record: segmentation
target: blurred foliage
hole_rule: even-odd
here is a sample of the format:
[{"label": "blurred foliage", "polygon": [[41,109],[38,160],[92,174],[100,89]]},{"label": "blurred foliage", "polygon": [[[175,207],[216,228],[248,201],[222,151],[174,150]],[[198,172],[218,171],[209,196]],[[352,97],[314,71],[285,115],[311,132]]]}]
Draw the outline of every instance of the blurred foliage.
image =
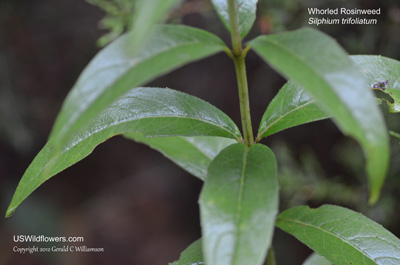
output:
[{"label": "blurred foliage", "polygon": [[31,146],[33,140],[31,136],[32,133],[30,129],[27,125],[27,113],[24,98],[20,95],[17,92],[14,88],[14,81],[15,76],[12,70],[13,58],[9,58],[7,53],[3,52],[1,42],[0,43],[0,117],[0,138],[6,139],[9,144],[16,150],[22,153],[27,152]]},{"label": "blurred foliage", "polygon": [[[102,47],[106,45],[128,30],[130,29],[133,16],[134,10],[138,3],[137,0],[84,0],[87,2],[98,7],[105,12],[104,16],[99,22],[99,28],[103,30],[107,31],[97,42],[98,47]],[[172,13],[168,20],[169,23],[182,23],[182,17],[194,14],[200,14],[206,17],[207,23],[210,18],[213,22],[207,24],[207,27],[214,27],[216,23],[218,25],[219,21],[217,16],[212,7],[210,1],[196,0],[194,1],[184,1],[179,7],[179,9]],[[213,12],[213,16],[209,14]]]},{"label": "blurred foliage", "polygon": [[366,188],[359,185],[350,185],[344,184],[340,177],[329,178],[327,177],[316,156],[311,149],[302,151],[298,159],[296,155],[286,143],[282,141],[277,141],[272,144],[272,148],[276,154],[279,165],[279,176],[281,188],[282,205],[282,209],[284,209],[299,205],[303,205],[313,201],[317,203],[328,201],[332,203],[339,204],[357,205],[366,200],[367,194]]},{"label": "blurred foliage", "polygon": [[[31,136],[31,132],[29,126],[27,126],[26,103],[23,97],[15,89],[15,85],[17,78],[15,72],[16,58],[11,55],[8,49],[6,40],[4,38],[0,38],[0,139],[5,139],[5,142],[19,152],[24,153],[28,151],[32,144],[33,140]],[[5,24],[9,13],[12,13],[12,9],[7,5],[7,2],[0,2],[0,25]],[[0,27],[0,36],[3,31]]]},{"label": "blurred foliage", "polygon": [[[330,0],[326,1],[310,0],[260,0],[258,10],[258,27],[263,34],[267,34],[291,30],[306,26],[310,26],[315,27],[334,37],[351,54],[380,54],[395,58],[400,58],[400,51],[398,47],[400,43],[400,4],[398,0],[387,0],[383,1],[369,0],[362,1],[352,0]],[[359,8],[363,9],[372,8],[381,8],[381,15],[377,16],[378,21],[377,25],[323,25],[317,26],[308,24],[309,17],[316,17],[316,15],[309,15],[308,8]],[[325,15],[320,17],[330,17]]]},{"label": "blurred foliage", "polygon": [[96,43],[101,47],[105,46],[110,42],[114,40],[124,32],[126,31],[132,19],[132,16],[135,4],[135,0],[85,0],[89,3],[97,6],[101,9],[106,13],[104,17],[100,20],[99,25],[100,28],[109,31],[100,38]]},{"label": "blurred foliage", "polygon": [[293,152],[288,144],[279,140],[274,142],[271,147],[275,153],[278,161],[279,179],[281,190],[281,210],[295,206],[302,205],[312,205],[317,206],[327,203],[345,206],[361,212],[387,227],[395,233],[399,233],[397,225],[400,220],[397,214],[400,208],[398,190],[400,190],[400,183],[398,180],[400,173],[400,164],[397,162],[400,158],[400,147],[398,140],[394,140],[392,144],[391,168],[380,200],[376,205],[370,206],[367,201],[368,193],[368,188],[365,184],[364,161],[364,156],[360,148],[357,143],[350,139],[345,139],[336,144],[331,154],[337,166],[342,168],[343,173],[332,177],[327,176],[326,172],[319,161],[319,159],[311,149],[302,150],[297,154]]},{"label": "blurred foliage", "polygon": [[400,134],[393,131],[390,131],[390,135],[392,135],[392,136],[397,138],[400,139]]}]

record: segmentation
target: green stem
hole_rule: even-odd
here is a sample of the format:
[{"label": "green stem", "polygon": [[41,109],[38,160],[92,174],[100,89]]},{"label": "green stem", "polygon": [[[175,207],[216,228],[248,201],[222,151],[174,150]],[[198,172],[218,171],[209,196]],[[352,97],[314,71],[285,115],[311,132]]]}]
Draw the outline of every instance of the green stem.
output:
[{"label": "green stem", "polygon": [[266,261],[265,265],[275,265],[277,264],[275,259],[275,255],[273,247],[271,246],[268,252]]},{"label": "green stem", "polygon": [[242,46],[238,20],[238,14],[236,4],[236,0],[228,0],[229,10],[230,25],[231,33],[231,38],[233,50],[234,55],[239,56],[241,55],[242,51]]},{"label": "green stem", "polygon": [[233,59],[237,78],[239,96],[241,117],[244,139],[245,144],[249,146],[254,145],[254,140],[252,127],[251,120],[249,99],[247,78],[245,62],[245,57],[247,53],[248,49],[243,50],[239,28],[238,19],[237,9],[235,4],[235,0],[229,0],[229,14],[230,20],[231,36],[233,51],[230,56]]},{"label": "green stem", "polygon": [[254,140],[251,121],[250,109],[248,89],[246,70],[245,64],[245,60],[243,56],[237,57],[235,56],[233,61],[234,61],[237,79],[239,96],[240,107],[242,127],[244,136],[244,142],[249,146],[254,145]]}]

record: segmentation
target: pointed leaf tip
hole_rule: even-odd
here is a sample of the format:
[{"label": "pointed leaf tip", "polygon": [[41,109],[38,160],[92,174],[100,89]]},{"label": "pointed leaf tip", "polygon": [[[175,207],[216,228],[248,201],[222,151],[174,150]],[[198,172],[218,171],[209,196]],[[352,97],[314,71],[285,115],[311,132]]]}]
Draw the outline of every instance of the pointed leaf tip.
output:
[{"label": "pointed leaf tip", "polygon": [[5,217],[5,218],[9,218],[10,217],[15,213],[16,207],[12,207],[11,209],[10,206],[7,210]]},{"label": "pointed leaf tip", "polygon": [[109,105],[104,106],[99,116],[89,121],[83,129],[77,131],[63,142],[58,143],[62,146],[58,151],[51,141],[47,143],[35,158],[23,176],[10,204],[10,209],[14,209],[37,188],[50,178],[81,160],[90,154],[94,148],[108,139],[116,135],[138,132],[151,137],[184,136],[217,136],[235,139],[241,139],[240,131],[232,120],[225,114],[210,104],[200,99],[182,92],[170,89],[162,88],[137,87],[130,90]]}]

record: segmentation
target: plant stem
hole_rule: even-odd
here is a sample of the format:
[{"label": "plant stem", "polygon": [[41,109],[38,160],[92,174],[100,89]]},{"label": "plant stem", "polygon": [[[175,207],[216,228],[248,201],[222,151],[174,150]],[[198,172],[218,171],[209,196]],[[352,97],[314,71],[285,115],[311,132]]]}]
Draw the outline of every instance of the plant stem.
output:
[{"label": "plant stem", "polygon": [[228,0],[229,10],[230,25],[231,31],[231,38],[234,55],[239,56],[241,55],[242,51],[242,46],[240,33],[239,29],[238,18],[238,14],[236,4],[236,0]]},{"label": "plant stem", "polygon": [[239,96],[240,107],[242,127],[244,136],[244,142],[249,146],[254,145],[254,140],[251,121],[250,109],[248,89],[246,71],[245,60],[243,56],[237,57],[235,55],[233,59],[235,67],[237,79]]},{"label": "plant stem", "polygon": [[254,140],[252,127],[251,120],[249,99],[247,78],[245,62],[245,57],[247,53],[248,49],[243,50],[239,28],[238,19],[237,9],[235,4],[235,0],[229,0],[229,14],[230,20],[231,36],[233,51],[231,58],[233,59],[237,78],[239,96],[241,117],[242,126],[244,137],[244,143],[250,146],[254,144]]},{"label": "plant stem", "polygon": [[266,261],[265,265],[276,265],[275,255],[274,250],[272,246],[272,244],[268,252]]}]

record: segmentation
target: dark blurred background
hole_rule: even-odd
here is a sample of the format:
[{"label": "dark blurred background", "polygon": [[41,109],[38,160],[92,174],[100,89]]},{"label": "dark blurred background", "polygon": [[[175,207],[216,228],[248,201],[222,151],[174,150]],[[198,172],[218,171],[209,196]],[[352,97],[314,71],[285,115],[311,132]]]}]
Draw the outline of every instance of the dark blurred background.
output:
[{"label": "dark blurred background", "polygon": [[[102,144],[87,158],[45,183],[25,201],[11,218],[0,220],[0,264],[46,265],[51,264],[73,265],[108,264],[162,265],[176,260],[183,249],[200,236],[199,215],[197,200],[202,183],[150,148],[116,136]],[[85,66],[102,46],[125,30],[132,2],[125,0],[104,1],[91,0],[92,5],[82,0],[0,0],[0,214],[4,215],[20,178],[34,157],[45,143],[62,102]],[[367,206],[367,191],[363,153],[354,141],[343,136],[330,120],[290,129],[264,140],[276,153],[279,165],[281,189],[281,209],[302,204],[318,206],[324,203],[334,203],[357,210],[379,222],[400,237],[399,217],[400,164],[399,140],[392,139],[392,165],[381,199],[376,206]],[[268,34],[307,26],[309,7],[382,8],[377,25],[324,25],[317,27],[335,38],[351,54],[379,54],[400,60],[400,6],[398,0],[328,1],[306,0],[260,0],[257,21],[247,40],[261,34]],[[169,87],[192,94],[210,102],[231,116],[236,123],[240,121],[234,71],[231,61],[225,54],[219,54],[184,67],[152,82],[153,86]],[[255,129],[267,105],[285,81],[251,51],[247,60],[253,122]],[[44,243],[14,243],[13,235],[83,236],[88,247],[103,247],[105,253],[53,253],[19,254],[13,252],[13,247],[48,246]],[[173,12],[167,21],[203,28],[220,36],[229,44],[229,36],[213,11],[209,2],[204,0],[187,1]],[[301,264],[311,251],[277,229],[274,238],[279,264]],[[386,115],[389,129],[400,132],[399,115]]]}]

